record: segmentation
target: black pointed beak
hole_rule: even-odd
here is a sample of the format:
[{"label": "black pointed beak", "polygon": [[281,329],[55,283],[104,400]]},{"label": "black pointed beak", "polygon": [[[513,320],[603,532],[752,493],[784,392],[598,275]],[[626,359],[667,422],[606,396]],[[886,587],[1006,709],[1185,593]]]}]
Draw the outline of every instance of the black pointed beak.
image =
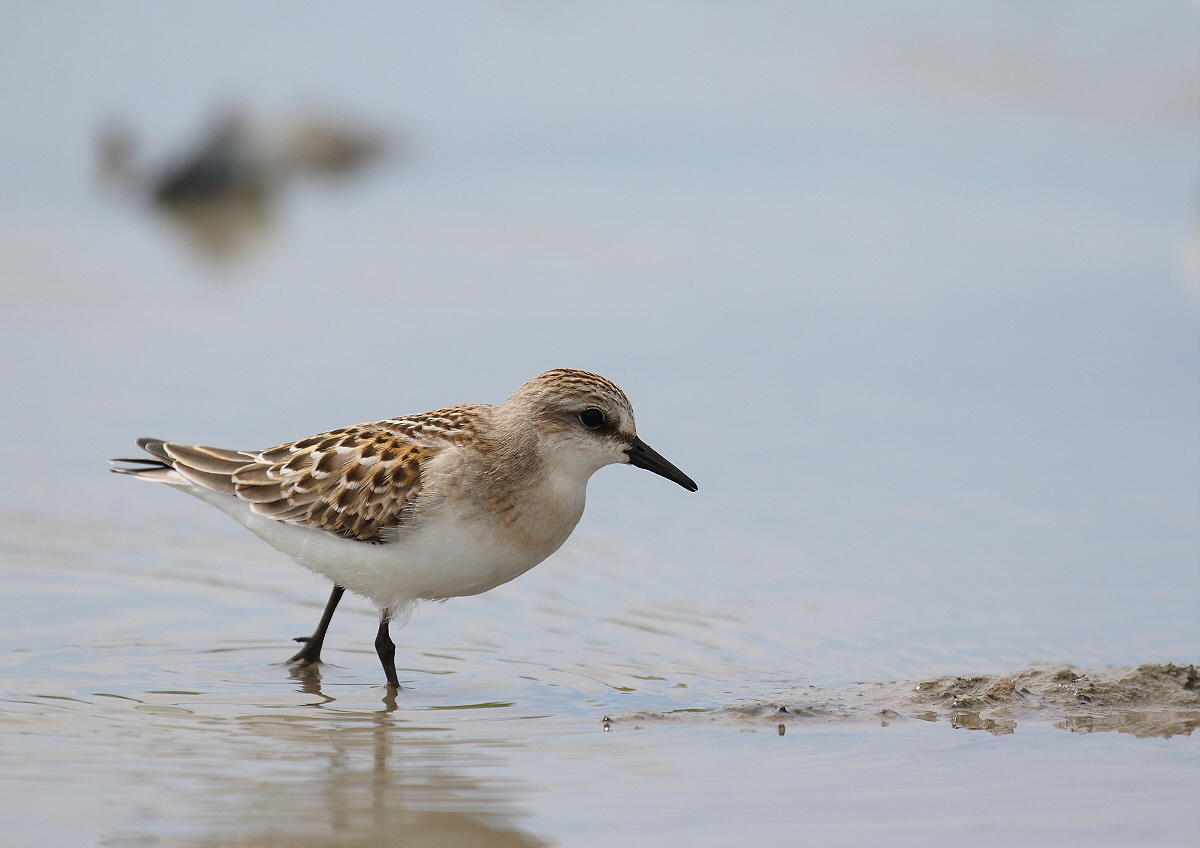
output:
[{"label": "black pointed beak", "polygon": [[653,472],[680,485],[686,489],[694,492],[698,490],[698,486],[694,481],[657,452],[635,437],[631,445],[626,451],[630,464]]}]

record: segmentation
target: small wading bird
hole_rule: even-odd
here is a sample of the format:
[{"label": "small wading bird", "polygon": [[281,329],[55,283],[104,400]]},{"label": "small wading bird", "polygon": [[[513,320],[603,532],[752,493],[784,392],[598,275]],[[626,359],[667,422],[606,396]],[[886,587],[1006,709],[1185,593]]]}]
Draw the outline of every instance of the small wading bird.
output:
[{"label": "small wading bird", "polygon": [[622,390],[604,377],[578,370],[555,369],[526,382],[502,405],[472,404],[343,428],[263,451],[243,451],[184,445],[147,438],[137,440],[150,458],[114,459],[113,471],[171,485],[212,504],[300,564],[332,580],[335,585],[317,628],[290,662],[302,666],[319,663],[326,631],[345,588],[372,601],[381,611],[375,646],[390,687],[399,688],[388,624],[418,601],[480,594],[515,578],[544,560],[564,543],[584,513],[586,482],[595,471],[609,464],[627,463],[656,473],[694,492],[698,487],[689,477],[637,438],[631,405]]}]

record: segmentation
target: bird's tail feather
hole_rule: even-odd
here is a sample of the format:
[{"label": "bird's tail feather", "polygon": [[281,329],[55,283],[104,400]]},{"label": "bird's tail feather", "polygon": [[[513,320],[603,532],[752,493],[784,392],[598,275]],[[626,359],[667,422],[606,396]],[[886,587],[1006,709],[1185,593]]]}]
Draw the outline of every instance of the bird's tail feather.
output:
[{"label": "bird's tail feather", "polygon": [[173,463],[163,447],[164,440],[148,438],[137,439],[137,444],[154,457],[118,458],[109,459],[111,472],[130,475],[157,482],[171,482],[178,479],[178,475],[173,473]]}]

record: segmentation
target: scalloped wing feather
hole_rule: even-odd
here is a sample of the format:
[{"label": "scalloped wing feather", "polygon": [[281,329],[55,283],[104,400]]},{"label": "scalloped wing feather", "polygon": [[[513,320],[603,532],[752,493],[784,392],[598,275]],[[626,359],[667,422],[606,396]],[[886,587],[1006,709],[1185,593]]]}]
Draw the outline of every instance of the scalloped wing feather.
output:
[{"label": "scalloped wing feather", "polygon": [[195,484],[245,500],[252,512],[277,520],[318,528],[343,537],[365,542],[383,542],[385,531],[401,526],[421,492],[421,476],[423,465],[443,448],[414,444],[399,434],[382,428],[387,422],[337,430],[264,451],[233,451],[168,443],[156,444],[176,471]]},{"label": "scalloped wing feather", "polygon": [[429,459],[476,436],[478,420],[490,407],[476,403],[335,430],[262,451],[241,451],[173,443],[157,439],[138,439],[140,446],[193,484],[237,497],[248,504],[253,513],[281,521],[317,528],[349,539],[377,543],[386,541],[384,533],[403,524],[412,514],[422,490],[422,471]]},{"label": "scalloped wing feather", "polygon": [[415,445],[387,431],[375,428],[353,427],[264,452],[255,463],[238,470],[231,478],[238,497],[249,502],[254,512],[283,520],[315,526],[348,538],[374,542],[383,541],[383,531],[399,526],[420,493],[422,467],[439,449]]}]

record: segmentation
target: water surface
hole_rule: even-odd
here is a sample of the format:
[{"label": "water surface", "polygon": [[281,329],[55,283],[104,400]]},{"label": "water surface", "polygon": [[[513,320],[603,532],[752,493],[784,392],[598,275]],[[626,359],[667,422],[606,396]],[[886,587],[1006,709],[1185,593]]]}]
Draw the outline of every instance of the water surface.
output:
[{"label": "water surface", "polygon": [[[6,845],[600,845],[859,844],[1194,845],[1200,770],[1196,733],[1136,734],[1104,710],[1055,702],[1026,712],[905,701],[919,682],[1072,670],[1099,680],[1141,666],[1200,660],[1200,405],[1196,9],[1185,3],[1034,6],[1000,3],[807,6],[660,3],[561,8],[534,4],[241,8],[236,25],[198,4],[160,12],[135,3],[60,13],[39,4],[9,4],[0,18],[0,573],[0,820]],[[396,637],[403,692],[387,699],[372,649],[373,611],[349,599],[334,621],[320,675],[294,676],[282,662],[318,619],[328,587],[197,501],[104,471],[139,436],[261,449],[338,426],[470,401],[497,402],[537,372],[567,365],[605,373],[631,395],[642,437],[701,484],[695,496],[628,467],[596,475],[583,524],[560,554],[488,595],[423,607]],[[400,139],[395,156],[345,180],[289,182],[234,222],[221,251],[138,192],[95,180],[93,134],[118,112],[136,129],[146,168],[180,150],[229,99],[272,122],[319,102]],[[859,710],[853,699],[886,689],[896,700]],[[1196,709],[1147,699],[1128,713]]]}]

